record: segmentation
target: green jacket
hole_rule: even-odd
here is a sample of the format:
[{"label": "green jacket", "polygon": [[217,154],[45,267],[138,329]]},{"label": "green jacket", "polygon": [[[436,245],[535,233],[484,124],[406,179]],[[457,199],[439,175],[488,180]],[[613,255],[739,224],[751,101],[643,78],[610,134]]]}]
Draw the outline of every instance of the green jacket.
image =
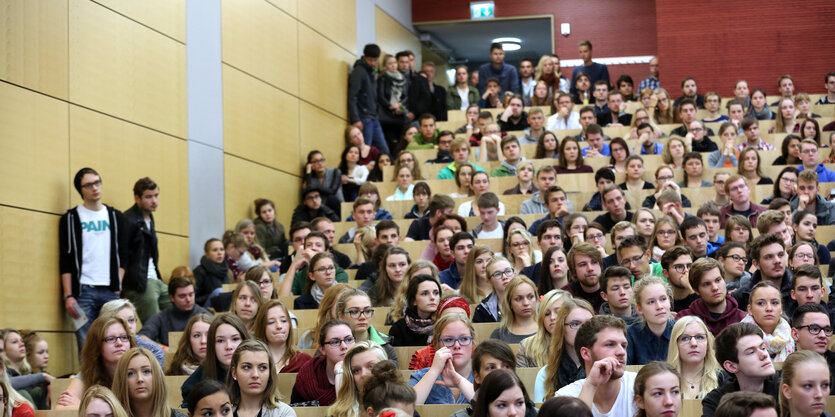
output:
[{"label": "green jacket", "polygon": [[502,177],[515,176],[515,174],[511,172],[508,168],[502,165],[494,169],[491,174],[492,177]]},{"label": "green jacket", "polygon": [[411,150],[420,149],[431,149],[435,147],[440,130],[436,129],[434,133],[432,138],[427,139],[420,132],[416,134],[413,138],[411,142],[406,148]]},{"label": "green jacket", "polygon": [[[447,166],[440,170],[437,179],[455,179],[455,172],[457,168],[454,161],[447,165]],[[486,172],[484,169],[471,163],[477,172]]]},{"label": "green jacket", "polygon": [[[449,110],[457,110],[461,109],[462,101],[460,96],[459,96],[457,87],[454,85],[452,85],[447,88],[446,101],[448,111]],[[468,100],[470,104],[477,104],[480,98],[477,90],[473,86],[468,86],[469,90],[467,94]]]},{"label": "green jacket", "polygon": [[[307,266],[302,269],[296,272],[295,276],[293,277],[293,281],[291,289],[292,294],[297,295],[303,295],[304,289],[307,278],[308,267]],[[341,283],[347,283],[348,279],[348,276],[344,269],[336,265],[336,273],[335,278],[336,282]],[[285,279],[289,279],[286,276]]]}]

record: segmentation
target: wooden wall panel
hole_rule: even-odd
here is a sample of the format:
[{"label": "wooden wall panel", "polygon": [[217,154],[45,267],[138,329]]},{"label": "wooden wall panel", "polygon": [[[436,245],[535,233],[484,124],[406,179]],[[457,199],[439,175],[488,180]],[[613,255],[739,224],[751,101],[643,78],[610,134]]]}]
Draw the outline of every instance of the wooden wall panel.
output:
[{"label": "wooden wall panel", "polygon": [[69,183],[67,179],[69,168],[68,153],[69,149],[68,134],[68,107],[66,103],[11,84],[0,83],[0,157],[0,188],[3,192],[0,196],[0,204],[29,208],[57,214],[63,212],[69,204]]},{"label": "wooden wall panel", "polygon": [[86,166],[94,167],[101,175],[104,183],[104,202],[124,211],[134,204],[132,188],[138,178],[149,176],[160,186],[160,203],[155,218],[157,228],[161,231],[187,236],[189,229],[188,208],[187,145],[185,141],[93,111],[72,105],[70,109],[70,170],[73,174],[79,169]]},{"label": "wooden wall panel", "polygon": [[304,25],[299,25],[299,49],[300,53],[299,66],[304,69],[300,71],[299,84],[300,97],[337,115],[343,119],[347,119],[347,90],[348,70],[355,60],[354,55],[308,27]]},{"label": "wooden wall panel", "polygon": [[[308,152],[315,149],[321,151],[327,160],[327,166],[333,168],[339,165],[340,157],[344,147],[344,130],[347,124],[344,120],[307,103],[301,103],[300,108],[301,136],[306,139],[301,143],[300,156],[300,162],[305,163]],[[300,170],[297,175],[302,175]]]},{"label": "wooden wall panel", "polygon": [[145,0],[141,1],[123,0],[94,0],[94,1],[160,32],[185,44],[186,39],[185,14],[186,0]]},{"label": "wooden wall panel", "polygon": [[178,236],[162,233],[158,233],[159,249],[160,254],[159,265],[160,272],[164,279],[168,280],[173,269],[178,266],[185,265],[192,267],[189,263],[189,244],[188,237]]},{"label": "wooden wall panel", "polygon": [[23,328],[31,328],[43,330],[69,330],[69,324],[64,311],[61,296],[58,257],[58,216],[29,210],[0,206],[0,274],[3,278],[0,282],[0,319],[4,327]]},{"label": "wooden wall panel", "polygon": [[68,29],[67,0],[0,0],[0,75],[0,79],[63,99],[68,99],[68,60],[67,33]]},{"label": "wooden wall panel", "polygon": [[[415,53],[416,67],[418,67],[422,61],[421,52],[421,44],[418,37],[401,24],[379,8],[375,6],[375,26],[378,45],[384,53],[393,54],[403,50],[410,50]],[[442,71],[436,71],[436,74],[442,74]]]},{"label": "wooden wall panel", "polygon": [[185,46],[142,25],[117,14],[102,6],[88,1],[75,1],[70,3],[70,101],[180,137],[186,138],[186,85]]},{"label": "wooden wall panel", "polygon": [[263,0],[246,0],[233,2],[227,1],[222,2],[222,25],[223,61],[291,94],[298,94],[298,66],[297,21],[289,15]]},{"label": "wooden wall panel", "polygon": [[299,20],[339,45],[350,53],[357,53],[356,36],[356,7],[355,0],[303,0],[298,2],[298,16]]},{"label": "wooden wall panel", "polygon": [[292,211],[299,202],[298,198],[301,181],[299,177],[256,164],[227,154],[224,158],[226,229],[230,229],[240,220],[244,218],[254,218],[254,206],[253,201],[257,198],[268,198],[276,202],[276,217],[278,221],[283,223],[286,229],[289,229]]},{"label": "wooden wall panel", "polygon": [[299,160],[299,118],[298,99],[270,85],[256,79],[224,64],[223,72],[224,151],[269,166],[294,173]]},{"label": "wooden wall panel", "polygon": [[298,9],[297,0],[265,0],[278,7],[290,15],[294,17],[298,17]]}]

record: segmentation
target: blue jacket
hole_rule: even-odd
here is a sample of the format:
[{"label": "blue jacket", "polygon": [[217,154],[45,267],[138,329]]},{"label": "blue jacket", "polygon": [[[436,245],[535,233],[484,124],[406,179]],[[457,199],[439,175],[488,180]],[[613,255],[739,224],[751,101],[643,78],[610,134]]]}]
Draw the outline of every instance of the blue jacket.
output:
[{"label": "blue jacket", "polygon": [[[824,164],[821,163],[816,167],[815,172],[817,173],[819,182],[835,182],[835,171],[830,170],[826,168]],[[805,169],[801,164],[798,168],[799,173]]]},{"label": "blue jacket", "polygon": [[504,62],[499,70],[494,67],[491,61],[480,66],[478,70],[479,78],[478,90],[480,95],[484,93],[488,79],[493,78],[497,79],[501,88],[501,93],[511,91],[518,94],[522,93],[518,75],[516,68]]},{"label": "blue jacket", "polygon": [[666,361],[669,343],[670,344],[671,332],[676,320],[669,319],[665,330],[660,336],[656,336],[642,320],[630,325],[627,330],[627,364],[632,365],[642,365],[647,364],[653,361]]},{"label": "blue jacket", "polygon": [[[600,155],[607,156],[611,156],[610,148],[608,143],[603,143],[603,146],[601,152],[600,150]],[[587,152],[590,148],[591,147],[586,147],[581,150],[583,156],[585,157]]]},{"label": "blue jacket", "polygon": [[459,287],[462,279],[457,267],[457,264],[453,261],[450,265],[448,269],[444,270],[439,273],[439,276],[441,283],[445,284],[455,289]]}]

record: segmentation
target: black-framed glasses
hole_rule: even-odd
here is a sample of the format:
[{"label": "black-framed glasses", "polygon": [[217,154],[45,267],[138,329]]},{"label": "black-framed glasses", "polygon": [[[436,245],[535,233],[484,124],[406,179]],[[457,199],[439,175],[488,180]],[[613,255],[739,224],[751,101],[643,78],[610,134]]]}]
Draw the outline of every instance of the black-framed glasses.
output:
[{"label": "black-framed glasses", "polygon": [[643,258],[644,258],[645,254],[642,254],[637,256],[621,260],[620,264],[625,267],[630,265],[632,264],[636,264],[640,263]]},{"label": "black-framed glasses", "polygon": [[807,328],[810,334],[815,335],[819,334],[822,329],[827,337],[832,336],[833,332],[833,327],[830,326],[822,327],[816,324],[811,324],[797,327],[796,329],[801,330],[799,329]]},{"label": "black-framed glasses", "polygon": [[258,281],[258,285],[262,288],[272,284],[272,280],[261,280],[263,281]]},{"label": "black-framed glasses", "polygon": [[349,347],[353,345],[356,339],[352,336],[348,336],[343,339],[333,339],[325,342],[324,344],[331,347],[335,348],[339,347],[342,343],[346,343],[344,344]]},{"label": "black-framed glasses", "polygon": [[473,336],[460,336],[462,337],[455,338],[451,337],[441,338],[440,341],[443,346],[450,348],[454,346],[457,341],[460,346],[469,346],[473,340]]},{"label": "black-framed glasses", "polygon": [[103,184],[102,183],[101,179],[96,180],[96,181],[84,184],[81,185],[81,187],[85,189],[89,189],[95,187],[99,187]]},{"label": "black-framed glasses", "polygon": [[685,270],[690,270],[692,263],[686,263],[682,264],[676,264],[672,265],[673,269],[677,272],[680,273],[684,273]]},{"label": "black-framed glasses", "polygon": [[694,340],[699,344],[703,343],[707,341],[707,337],[705,334],[689,335],[683,334],[685,335],[680,336],[678,340],[679,343],[685,344],[690,343],[691,340]]},{"label": "black-framed glasses", "polygon": [[738,262],[747,263],[748,260],[747,257],[742,256],[734,254],[728,256],[732,259],[734,260],[732,261]]},{"label": "black-framed glasses", "polygon": [[513,276],[515,272],[513,268],[508,268],[503,271],[497,271],[490,275],[491,278],[497,279],[503,276],[507,277],[511,277]]},{"label": "black-framed glasses", "polygon": [[105,338],[104,337],[104,342],[108,344],[115,344],[117,340],[118,340],[123,343],[128,343],[130,339],[130,336],[126,334],[122,334],[124,335],[116,336],[109,336]]},{"label": "black-framed glasses", "polygon": [[360,310],[356,309],[348,310],[343,310],[343,314],[347,314],[354,319],[358,319],[362,315],[369,319],[373,317],[375,310],[370,308],[368,309]]}]

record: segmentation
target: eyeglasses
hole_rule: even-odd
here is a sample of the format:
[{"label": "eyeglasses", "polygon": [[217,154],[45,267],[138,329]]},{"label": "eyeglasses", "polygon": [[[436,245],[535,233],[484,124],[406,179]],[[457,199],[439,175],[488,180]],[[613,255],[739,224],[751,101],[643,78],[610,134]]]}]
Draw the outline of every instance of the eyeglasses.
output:
[{"label": "eyeglasses", "polygon": [[799,330],[804,328],[808,328],[809,333],[813,335],[818,335],[822,329],[827,336],[832,336],[833,332],[832,326],[822,327],[816,324],[809,324],[811,325],[800,326],[796,328]]},{"label": "eyeglasses", "polygon": [[514,248],[527,247],[529,246],[529,242],[525,241],[521,242],[515,242],[510,245]]},{"label": "eyeglasses", "polygon": [[115,344],[117,340],[118,340],[123,343],[128,343],[131,337],[126,334],[122,334],[124,335],[116,336],[109,336],[105,338],[104,337],[104,342],[108,344]]},{"label": "eyeglasses", "polygon": [[337,348],[343,343],[345,343],[345,345],[350,347],[350,346],[354,344],[355,340],[356,339],[352,336],[348,336],[343,339],[333,339],[325,342],[324,344],[330,347]]},{"label": "eyeglasses", "polygon": [[740,191],[744,189],[748,188],[747,184],[741,184],[741,185],[733,187],[731,187],[727,190],[730,192],[735,192]]},{"label": "eyeglasses", "polygon": [[699,344],[706,342],[707,338],[705,334],[689,335],[686,335],[686,334],[679,337],[678,342],[684,344],[690,343],[690,341],[695,339],[698,345]]},{"label": "eyeglasses", "polygon": [[692,268],[692,263],[687,263],[683,264],[676,264],[672,265],[673,269],[677,272],[680,273],[684,273],[685,270],[690,270],[691,266]]},{"label": "eyeglasses", "polygon": [[99,179],[95,181],[90,183],[82,184],[81,187],[85,189],[89,189],[95,187],[99,187],[103,184],[102,183],[101,179]]},{"label": "eyeglasses", "polygon": [[319,199],[321,199],[321,195],[317,194],[313,195],[309,195],[305,197],[306,202],[307,201],[311,201]]},{"label": "eyeglasses", "polygon": [[586,237],[590,240],[596,240],[603,239],[605,236],[602,234],[591,234]]},{"label": "eyeglasses", "polygon": [[728,256],[730,258],[734,260],[732,261],[738,262],[747,263],[748,260],[747,257],[742,256],[733,254]]},{"label": "eyeglasses", "polygon": [[409,163],[414,162],[414,159],[412,158],[403,158],[399,160],[401,164],[405,163]]},{"label": "eyeglasses", "polygon": [[497,271],[493,273],[490,277],[496,279],[497,279],[503,276],[507,277],[511,277],[513,276],[515,271],[511,268],[508,268],[503,271]]},{"label": "eyeglasses", "polygon": [[360,310],[356,309],[348,310],[343,310],[343,314],[347,314],[354,319],[358,319],[361,315],[368,319],[373,318],[375,310],[368,308],[370,309]]},{"label": "eyeglasses", "polygon": [[782,177],[781,180],[792,184],[797,183],[797,180],[793,178],[787,177]]},{"label": "eyeglasses", "polygon": [[643,254],[630,258],[628,258],[621,260],[620,264],[623,266],[627,266],[633,264],[637,264],[643,259],[645,255]]},{"label": "eyeglasses", "polygon": [[795,253],[794,257],[801,259],[811,260],[814,259],[814,254],[802,253]]},{"label": "eyeglasses", "polygon": [[267,287],[267,286],[272,284],[272,281],[270,280],[263,280],[258,282],[259,287]]},{"label": "eyeglasses", "polygon": [[462,336],[457,338],[449,337],[441,338],[440,341],[443,346],[450,348],[454,346],[456,342],[461,346],[469,346],[473,340],[473,336]]},{"label": "eyeglasses", "polygon": [[314,272],[321,273],[329,273],[335,271],[335,266],[331,265],[332,266],[321,267],[314,270]]},{"label": "eyeglasses", "polygon": [[570,322],[564,324],[564,325],[569,327],[570,329],[575,330],[580,327],[583,323],[578,321],[572,321]]},{"label": "eyeglasses", "polygon": [[671,176],[662,176],[655,178],[659,181],[669,181],[673,179],[673,177]]},{"label": "eyeglasses", "polygon": [[311,161],[311,163],[316,164],[321,163],[325,163],[326,161],[325,157],[320,159],[315,159]]},{"label": "eyeglasses", "polygon": [[696,128],[689,129],[694,132],[699,132],[704,131],[704,129],[700,127],[696,127]]}]

